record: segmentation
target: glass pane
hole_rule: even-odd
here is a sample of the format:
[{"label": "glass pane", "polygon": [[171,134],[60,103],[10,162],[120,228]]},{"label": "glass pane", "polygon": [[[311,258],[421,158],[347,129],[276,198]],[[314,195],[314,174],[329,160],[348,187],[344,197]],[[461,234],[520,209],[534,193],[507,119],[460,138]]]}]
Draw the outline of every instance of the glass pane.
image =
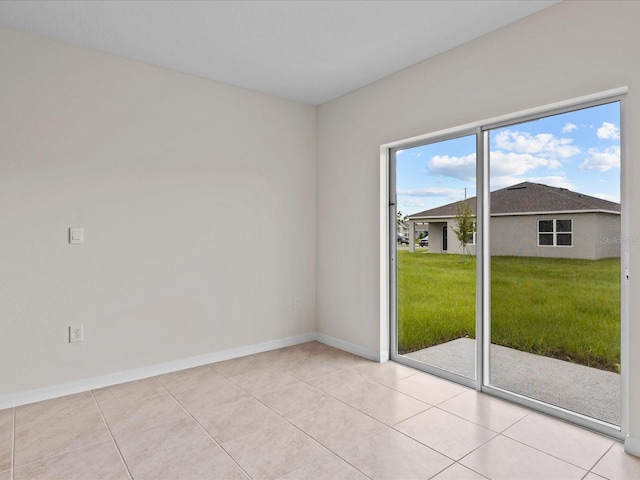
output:
[{"label": "glass pane", "polygon": [[539,231],[542,232],[553,232],[553,223],[552,219],[547,221],[539,221]]},{"label": "glass pane", "polygon": [[557,237],[557,245],[560,246],[571,246],[572,244],[572,234],[558,234]]},{"label": "glass pane", "polygon": [[476,136],[472,135],[412,148],[396,153],[396,189],[399,228],[407,228],[410,245],[397,245],[397,348],[399,354],[428,365],[469,378],[475,378],[476,266],[476,246],[472,244],[475,225],[476,206],[475,189],[476,160],[475,156]]},{"label": "glass pane", "polygon": [[556,231],[559,232],[571,232],[572,230],[572,224],[571,220],[556,220]]},{"label": "glass pane", "polygon": [[553,234],[540,234],[539,237],[539,245],[544,246],[552,246],[553,244]]},{"label": "glass pane", "polygon": [[489,355],[490,363],[488,383],[495,387],[616,425],[620,425],[620,243],[608,239],[621,238],[620,207],[620,115],[619,101],[528,122],[507,126],[489,131],[490,151],[490,245],[491,299]]}]

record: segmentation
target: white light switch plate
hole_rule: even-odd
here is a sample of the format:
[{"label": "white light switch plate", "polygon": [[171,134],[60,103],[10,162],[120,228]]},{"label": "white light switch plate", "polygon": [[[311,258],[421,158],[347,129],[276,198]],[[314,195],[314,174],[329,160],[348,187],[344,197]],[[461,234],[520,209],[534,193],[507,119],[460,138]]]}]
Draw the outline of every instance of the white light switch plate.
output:
[{"label": "white light switch plate", "polygon": [[77,245],[85,243],[84,242],[84,229],[81,227],[71,227],[69,230],[69,243]]}]

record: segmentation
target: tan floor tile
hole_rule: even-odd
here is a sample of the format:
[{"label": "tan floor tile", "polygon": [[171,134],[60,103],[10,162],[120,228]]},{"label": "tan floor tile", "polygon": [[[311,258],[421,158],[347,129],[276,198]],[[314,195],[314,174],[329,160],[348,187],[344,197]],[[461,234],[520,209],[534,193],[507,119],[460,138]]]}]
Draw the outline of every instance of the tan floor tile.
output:
[{"label": "tan floor tile", "polygon": [[11,480],[11,471],[9,470],[1,472],[0,473],[0,480]]},{"label": "tan floor tile", "polygon": [[287,373],[301,380],[307,380],[338,371],[338,369],[333,367],[331,363],[326,361],[326,358],[317,355],[315,356],[310,356],[288,363],[283,367]]},{"label": "tan floor tile", "polygon": [[97,401],[102,406],[110,406],[118,408],[125,409],[132,405],[138,404],[145,400],[159,395],[166,394],[166,391],[156,378],[151,377],[144,379],[111,386],[92,391]]},{"label": "tan floor tile", "polygon": [[10,409],[0,410],[0,471],[11,469],[12,457],[14,409]]},{"label": "tan floor tile", "polygon": [[169,423],[189,416],[182,407],[172,396],[165,392],[163,395],[156,396],[137,403],[125,408],[118,404],[112,404],[100,405],[102,411],[106,421],[112,433],[116,439],[128,432],[143,430],[164,423]]},{"label": "tan floor tile", "polygon": [[290,419],[313,412],[338,403],[338,401],[321,391],[304,383],[300,383],[293,386],[268,393],[259,397],[260,401],[268,406],[286,419]]},{"label": "tan floor tile", "polygon": [[254,480],[270,479],[276,479],[309,463],[320,457],[326,456],[329,452],[323,447],[302,433],[294,427],[287,423],[284,423],[245,437],[223,444],[223,447]]},{"label": "tan floor tile", "polygon": [[15,433],[15,467],[72,451],[84,447],[110,440],[109,433],[91,393],[82,393],[45,401],[16,408]]},{"label": "tan floor tile", "polygon": [[28,479],[33,480],[37,479],[68,480],[105,479],[103,480],[129,479],[129,476],[113,442],[107,441],[50,458],[25,465],[15,469],[14,480]]},{"label": "tan floor tile", "polygon": [[136,480],[152,479],[150,480],[175,478],[186,479],[221,478],[228,479],[245,479],[246,477],[242,471],[210,437],[192,420],[183,419],[172,423],[162,425],[140,432],[130,433],[122,437],[117,443],[128,467]]},{"label": "tan floor tile", "polygon": [[311,479],[316,480],[367,480],[366,476],[334,454],[321,457],[315,461],[282,477],[278,480],[307,480]]},{"label": "tan floor tile", "polygon": [[463,466],[458,463],[455,463],[431,479],[434,480],[485,480],[485,477]]},{"label": "tan floor tile", "polygon": [[249,394],[227,379],[220,380],[222,381],[209,382],[193,385],[188,389],[172,392],[176,399],[193,415],[235,402],[249,397]]},{"label": "tan floor tile", "polygon": [[392,361],[388,361],[383,363],[369,362],[355,368],[357,372],[365,374],[373,380],[386,386],[390,386],[403,379],[416,374],[421,373],[416,370],[397,363]]},{"label": "tan floor tile", "polygon": [[596,474],[612,480],[632,480],[640,479],[640,458],[624,452],[623,444],[619,442],[615,442],[611,448],[592,470]]},{"label": "tan floor tile", "polygon": [[372,433],[385,427],[383,424],[351,407],[340,403],[317,411],[311,414],[295,418],[290,421],[320,443],[333,450],[340,446],[352,443],[361,437]]},{"label": "tan floor tile", "polygon": [[449,412],[497,432],[501,432],[523,418],[530,413],[530,410],[474,390],[467,390],[467,391],[448,400],[438,405],[438,407]]},{"label": "tan floor tile", "polygon": [[590,472],[582,479],[585,480],[609,480],[604,477],[597,475],[592,472]]},{"label": "tan floor tile", "polygon": [[156,378],[169,392],[174,393],[186,391],[199,386],[216,384],[224,381],[225,377],[216,372],[209,365],[187,369],[158,376]]},{"label": "tan floor tile", "polygon": [[209,367],[215,372],[225,377],[230,377],[264,368],[265,362],[261,359],[257,355],[251,355],[245,356],[210,364]]},{"label": "tan floor tile", "polygon": [[394,425],[432,407],[431,406],[414,398],[380,384],[375,385],[346,401],[346,403],[380,421],[389,425]]},{"label": "tan floor tile", "polygon": [[396,425],[396,429],[437,451],[453,459],[458,460],[494,437],[496,433],[473,423],[436,408],[433,408]]},{"label": "tan floor tile", "polygon": [[431,405],[437,405],[456,396],[469,390],[468,388],[436,377],[431,375],[421,374],[412,375],[393,384],[392,388]]},{"label": "tan floor tile", "polygon": [[343,401],[351,399],[354,395],[358,395],[369,388],[373,387],[376,383],[364,374],[356,372],[355,369],[349,369],[332,373],[308,380],[308,383],[330,395]]},{"label": "tan floor tile", "polygon": [[321,353],[326,352],[336,351],[337,349],[326,344],[316,341],[312,341],[295,346],[295,348],[299,349],[309,355],[317,355]]},{"label": "tan floor tile", "polygon": [[[248,478],[242,468],[256,478],[357,479],[369,478],[460,480],[535,478],[601,480],[605,478],[640,479],[640,459],[625,454],[620,443],[393,362],[375,363],[317,342],[308,343],[111,387],[16,408],[16,478],[127,478],[127,473],[99,412],[103,414],[135,479]],[[10,469],[13,414],[0,410],[0,480],[13,480]],[[588,466],[601,457],[592,472],[587,473]],[[442,454],[461,459],[457,463]],[[182,408],[198,418],[193,420]]]},{"label": "tan floor tile", "polygon": [[306,352],[304,348],[298,345],[292,346],[255,354],[255,356],[263,365],[267,365],[271,367],[280,367],[285,365],[288,363],[305,358],[309,358],[313,356]]},{"label": "tan floor tile", "polygon": [[257,397],[265,394],[269,392],[292,386],[301,383],[299,380],[283,371],[281,367],[275,367],[271,368],[264,368],[258,371],[254,371],[231,377],[228,379],[252,395]]},{"label": "tan floor tile", "polygon": [[493,480],[506,479],[510,480],[527,479],[561,479],[566,480],[581,479],[586,475],[586,471],[563,461],[503,436],[498,436],[460,461],[463,465]]},{"label": "tan floor tile", "polygon": [[217,442],[221,444],[256,432],[273,426],[284,421],[284,419],[262,404],[252,397],[219,407],[197,414],[196,418],[200,423],[214,438]]},{"label": "tan floor tile", "polygon": [[48,421],[56,419],[63,420],[74,414],[81,413],[90,413],[99,411],[91,392],[84,392],[16,407],[16,427],[19,420],[21,428],[27,428],[39,424],[45,419]]},{"label": "tan floor tile", "polygon": [[352,444],[338,450],[338,454],[345,460],[372,479],[401,479],[405,480],[430,478],[454,462],[442,455],[388,427],[384,429],[368,436],[361,438]]},{"label": "tan floor tile", "polygon": [[505,431],[503,435],[559,458],[587,470],[591,469],[613,444],[614,440],[547,416],[536,413],[532,413]]},{"label": "tan floor tile", "polygon": [[368,359],[367,359],[338,349],[334,349],[321,352],[316,356],[326,359],[331,366],[339,370],[351,368],[371,363],[375,363]]}]

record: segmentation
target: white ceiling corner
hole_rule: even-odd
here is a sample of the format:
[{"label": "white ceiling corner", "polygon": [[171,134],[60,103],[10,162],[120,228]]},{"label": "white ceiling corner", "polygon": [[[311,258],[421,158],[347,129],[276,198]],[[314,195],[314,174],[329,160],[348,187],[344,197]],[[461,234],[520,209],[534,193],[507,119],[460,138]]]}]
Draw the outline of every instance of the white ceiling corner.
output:
[{"label": "white ceiling corner", "polygon": [[168,0],[93,1],[41,0],[24,1],[2,0],[0,4],[0,25],[94,49],[312,105],[321,104],[555,4],[558,0],[361,1],[278,0],[258,1],[210,1]]}]

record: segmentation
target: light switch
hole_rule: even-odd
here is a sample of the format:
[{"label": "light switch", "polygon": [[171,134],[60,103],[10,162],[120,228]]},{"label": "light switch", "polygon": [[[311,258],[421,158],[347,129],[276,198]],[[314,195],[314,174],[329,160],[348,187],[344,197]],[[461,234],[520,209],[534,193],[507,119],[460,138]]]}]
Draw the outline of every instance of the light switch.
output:
[{"label": "light switch", "polygon": [[69,230],[69,243],[72,244],[78,245],[79,244],[83,244],[84,242],[84,231],[82,227],[71,227]]}]

